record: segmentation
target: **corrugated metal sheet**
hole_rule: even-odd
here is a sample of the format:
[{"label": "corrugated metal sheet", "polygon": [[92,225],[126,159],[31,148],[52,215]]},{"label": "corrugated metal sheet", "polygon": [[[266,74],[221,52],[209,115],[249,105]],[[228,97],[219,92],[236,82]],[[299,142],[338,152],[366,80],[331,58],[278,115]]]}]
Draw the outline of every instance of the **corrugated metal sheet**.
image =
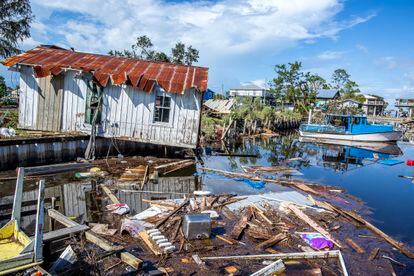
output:
[{"label": "corrugated metal sheet", "polygon": [[224,114],[229,114],[234,104],[234,99],[223,100],[219,100],[211,99],[209,100],[207,100],[204,104],[206,107],[216,112]]},{"label": "corrugated metal sheet", "polygon": [[195,88],[203,93],[207,88],[208,72],[208,68],[202,67],[190,66],[159,62],[148,61],[119,57],[109,56],[87,53],[76,52],[56,47],[39,46],[22,54],[3,60],[1,63],[6,66],[13,66],[17,64],[27,65],[33,67],[35,74],[37,78],[60,74],[65,69],[71,69],[84,71],[93,73],[95,81],[99,83],[101,86],[106,87],[109,81],[113,84],[117,85],[125,83],[150,93],[156,82],[167,92],[183,94],[186,89]]}]

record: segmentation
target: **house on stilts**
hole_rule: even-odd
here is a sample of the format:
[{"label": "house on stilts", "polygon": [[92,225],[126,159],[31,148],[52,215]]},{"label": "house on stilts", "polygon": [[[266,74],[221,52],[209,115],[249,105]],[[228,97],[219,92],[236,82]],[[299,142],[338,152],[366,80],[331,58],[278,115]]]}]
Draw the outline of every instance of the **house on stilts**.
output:
[{"label": "house on stilts", "polygon": [[72,133],[76,132],[90,134],[96,132],[97,137],[114,138],[158,145],[182,148],[196,148],[198,143],[203,92],[207,90],[208,68],[182,65],[79,52],[58,47],[42,45],[19,55],[3,60],[2,64],[20,73],[19,128],[23,129],[52,132]]}]

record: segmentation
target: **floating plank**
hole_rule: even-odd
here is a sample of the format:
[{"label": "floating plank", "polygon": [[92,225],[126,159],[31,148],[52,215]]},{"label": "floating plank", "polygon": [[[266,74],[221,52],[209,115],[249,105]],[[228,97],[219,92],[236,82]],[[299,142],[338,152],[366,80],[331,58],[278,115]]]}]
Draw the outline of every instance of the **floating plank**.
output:
[{"label": "floating plank", "polygon": [[358,253],[361,254],[365,253],[365,250],[354,241],[352,239],[348,238],[345,239],[348,244]]},{"label": "floating plank", "polygon": [[364,226],[369,229],[373,232],[381,237],[390,244],[396,248],[402,253],[408,257],[414,260],[414,253],[409,250],[404,244],[395,240],[367,221],[362,217],[354,212],[345,210],[326,202],[322,202],[315,200],[312,201],[318,206],[335,212],[343,216]]},{"label": "floating plank", "polygon": [[377,247],[378,248],[374,248],[371,252],[369,257],[368,260],[373,261],[376,257],[377,259],[378,254],[380,249]]}]

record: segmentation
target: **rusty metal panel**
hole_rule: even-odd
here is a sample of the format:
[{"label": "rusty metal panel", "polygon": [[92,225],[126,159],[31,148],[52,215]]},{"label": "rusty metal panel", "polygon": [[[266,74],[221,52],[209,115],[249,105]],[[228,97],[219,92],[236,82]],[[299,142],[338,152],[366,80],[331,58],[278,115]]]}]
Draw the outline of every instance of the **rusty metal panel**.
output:
[{"label": "rusty metal panel", "polygon": [[111,79],[112,84],[119,85],[124,83],[141,89],[150,93],[156,82],[166,91],[172,93],[183,94],[186,89],[195,88],[200,91],[205,91],[207,88],[208,68],[182,65],[160,62],[146,61],[128,58],[77,52],[52,46],[40,46],[21,54],[4,60],[0,63],[7,66],[13,66],[17,64],[27,65],[33,67],[37,78],[46,77],[50,75],[58,75],[65,69],[71,69],[94,73],[95,81],[104,87],[108,84],[108,80]]}]

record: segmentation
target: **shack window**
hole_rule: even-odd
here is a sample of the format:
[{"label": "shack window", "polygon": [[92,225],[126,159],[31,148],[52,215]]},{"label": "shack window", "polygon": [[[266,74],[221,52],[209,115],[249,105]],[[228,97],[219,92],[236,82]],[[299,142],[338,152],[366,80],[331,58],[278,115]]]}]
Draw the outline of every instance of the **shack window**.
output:
[{"label": "shack window", "polygon": [[101,97],[102,91],[101,87],[92,81],[90,80],[86,80],[87,86],[86,100],[85,113],[85,123],[92,124],[94,117],[96,113],[96,123],[99,123],[101,120]]},{"label": "shack window", "polygon": [[355,117],[354,120],[354,124],[359,125],[361,122],[361,118],[357,117]]},{"label": "shack window", "polygon": [[168,123],[170,119],[171,103],[171,98],[164,94],[160,94],[162,95],[157,95],[155,100],[155,104],[154,113],[155,111],[154,118],[154,122],[157,122]]}]

